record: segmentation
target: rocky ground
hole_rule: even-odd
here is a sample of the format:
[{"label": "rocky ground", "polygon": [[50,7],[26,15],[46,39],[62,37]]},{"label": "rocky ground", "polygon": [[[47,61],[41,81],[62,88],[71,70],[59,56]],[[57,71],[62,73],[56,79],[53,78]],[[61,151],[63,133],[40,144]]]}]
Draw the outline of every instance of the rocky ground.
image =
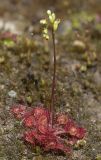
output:
[{"label": "rocky ground", "polygon": [[71,159],[63,155],[56,155],[53,153],[41,153],[26,145],[21,139],[21,134],[23,130],[22,126],[18,120],[17,122],[9,111],[13,104],[18,103],[26,104],[29,106],[33,106],[42,103],[49,107],[52,73],[53,70],[52,49],[51,41],[48,43],[42,39],[39,21],[46,13],[46,9],[53,9],[58,17],[62,20],[56,37],[57,57],[57,77],[56,100],[56,111],[66,111],[80,124],[87,129],[86,145],[75,147],[72,156],[72,160],[101,160],[101,17],[100,0],[92,1],[94,0],[88,0],[87,2],[78,0],[78,2],[64,0],[60,2],[59,0],[46,2],[45,0],[33,2],[35,0],[7,0],[9,1],[4,0],[0,5],[0,36],[6,29],[18,35],[17,41],[12,43],[12,41],[5,41],[0,38],[0,160],[52,160],[50,159],[59,160],[69,160]]}]

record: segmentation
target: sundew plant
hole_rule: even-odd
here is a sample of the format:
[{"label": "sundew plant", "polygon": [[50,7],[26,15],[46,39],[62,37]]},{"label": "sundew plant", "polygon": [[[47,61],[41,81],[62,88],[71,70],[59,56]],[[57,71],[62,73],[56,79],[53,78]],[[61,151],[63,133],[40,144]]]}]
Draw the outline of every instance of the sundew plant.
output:
[{"label": "sundew plant", "polygon": [[83,140],[86,134],[86,130],[80,126],[66,113],[59,113],[55,111],[55,98],[54,98],[56,83],[56,53],[55,36],[60,20],[56,18],[56,17],[55,13],[49,10],[47,12],[47,18],[40,20],[40,24],[42,25],[42,33],[43,37],[47,40],[51,40],[49,39],[52,38],[53,46],[53,54],[54,60],[52,87],[50,102],[50,106],[43,107],[41,106],[28,107],[24,105],[19,104],[12,106],[11,112],[12,112],[15,117],[16,118],[20,120],[21,120],[23,126],[25,127],[26,131],[24,131],[23,136],[24,137],[22,137],[24,141],[30,144],[34,147],[39,146],[43,151],[47,152],[51,151],[56,152],[59,154],[62,153],[66,154],[71,152],[74,145]]}]

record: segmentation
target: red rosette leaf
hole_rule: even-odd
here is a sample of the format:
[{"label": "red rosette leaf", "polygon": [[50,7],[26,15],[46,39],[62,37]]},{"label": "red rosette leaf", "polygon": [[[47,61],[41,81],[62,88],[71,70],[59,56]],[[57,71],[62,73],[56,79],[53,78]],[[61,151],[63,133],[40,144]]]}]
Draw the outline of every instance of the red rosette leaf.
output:
[{"label": "red rosette leaf", "polygon": [[76,136],[77,132],[77,128],[78,129],[76,125],[76,124],[73,123],[75,122],[70,122],[66,124],[65,129],[69,135],[74,136]]},{"label": "red rosette leaf", "polygon": [[47,133],[49,125],[48,119],[46,115],[45,116],[44,114],[40,116],[37,123],[38,127],[37,125],[39,131],[41,131],[39,132],[43,134]]},{"label": "red rosette leaf", "polygon": [[16,105],[12,107],[11,111],[14,115],[15,117],[19,119],[24,117],[24,116],[26,112],[26,106],[22,105]]},{"label": "red rosette leaf", "polygon": [[59,141],[52,139],[54,140],[49,141],[51,142],[47,141],[49,142],[45,145],[45,150],[47,151],[52,150],[57,151],[61,151],[65,153],[70,153],[71,152],[71,148],[66,146]]},{"label": "red rosette leaf", "polygon": [[24,126],[28,127],[32,127],[36,125],[35,119],[33,115],[31,115],[27,117],[26,115],[26,119],[25,117],[23,121]]},{"label": "red rosette leaf", "polygon": [[64,125],[68,123],[69,119],[69,117],[67,115],[63,114],[59,114],[56,119],[56,123],[60,125]]},{"label": "red rosette leaf", "polygon": [[35,140],[33,134],[33,132],[32,131],[28,131],[24,133],[23,137],[25,141],[34,145],[35,145]]},{"label": "red rosette leaf", "polygon": [[33,109],[33,112],[35,117],[39,117],[41,115],[46,113],[46,112],[45,108],[41,107],[37,107]]},{"label": "red rosette leaf", "polygon": [[67,144],[73,145],[76,144],[76,143],[78,139],[75,137],[71,137],[67,140]]},{"label": "red rosette leaf", "polygon": [[73,122],[68,123],[65,127],[65,129],[70,136],[73,136],[79,138],[77,139],[82,139],[85,135],[86,134],[86,130],[84,128],[80,127],[79,127]]},{"label": "red rosette leaf", "polygon": [[80,127],[78,127],[77,130],[76,136],[79,140],[80,139],[84,138],[86,134],[86,130],[84,128]]},{"label": "red rosette leaf", "polygon": [[33,113],[35,118],[38,119],[40,119],[38,118],[42,115],[45,115],[49,121],[50,117],[50,114],[48,110],[49,109],[46,109],[42,107],[37,107],[33,109],[32,113]]}]

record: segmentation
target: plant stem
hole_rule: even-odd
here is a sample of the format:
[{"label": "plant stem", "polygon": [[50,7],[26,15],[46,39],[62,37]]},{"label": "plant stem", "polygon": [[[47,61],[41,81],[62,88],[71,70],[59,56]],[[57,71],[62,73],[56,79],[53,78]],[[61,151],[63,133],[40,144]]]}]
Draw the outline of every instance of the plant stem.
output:
[{"label": "plant stem", "polygon": [[55,107],[54,106],[55,98],[55,94],[56,80],[56,54],[55,41],[55,33],[52,27],[52,35],[53,49],[54,59],[54,63],[53,76],[52,85],[51,98],[50,106],[51,116],[51,124],[53,124],[54,114]]}]

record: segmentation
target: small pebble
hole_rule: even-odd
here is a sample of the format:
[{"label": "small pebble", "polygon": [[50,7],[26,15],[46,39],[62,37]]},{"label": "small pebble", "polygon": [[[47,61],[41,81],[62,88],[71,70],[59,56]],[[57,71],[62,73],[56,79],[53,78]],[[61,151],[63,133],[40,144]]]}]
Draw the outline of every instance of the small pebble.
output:
[{"label": "small pebble", "polygon": [[2,90],[6,87],[4,85],[0,85],[0,89]]},{"label": "small pebble", "polygon": [[17,93],[13,90],[12,90],[8,92],[9,97],[14,98],[16,97]]},{"label": "small pebble", "polygon": [[101,85],[101,73],[98,71],[97,70],[94,74],[93,81],[94,81],[96,85],[100,87]]},{"label": "small pebble", "polygon": [[0,64],[4,63],[5,61],[5,57],[3,56],[1,57],[0,58]]},{"label": "small pebble", "polygon": [[81,72],[86,72],[87,71],[87,67],[84,65],[82,65],[80,69]]},{"label": "small pebble", "polygon": [[75,40],[73,43],[73,48],[74,46],[75,51],[82,52],[84,52],[86,50],[86,46],[85,43],[79,40]]}]

